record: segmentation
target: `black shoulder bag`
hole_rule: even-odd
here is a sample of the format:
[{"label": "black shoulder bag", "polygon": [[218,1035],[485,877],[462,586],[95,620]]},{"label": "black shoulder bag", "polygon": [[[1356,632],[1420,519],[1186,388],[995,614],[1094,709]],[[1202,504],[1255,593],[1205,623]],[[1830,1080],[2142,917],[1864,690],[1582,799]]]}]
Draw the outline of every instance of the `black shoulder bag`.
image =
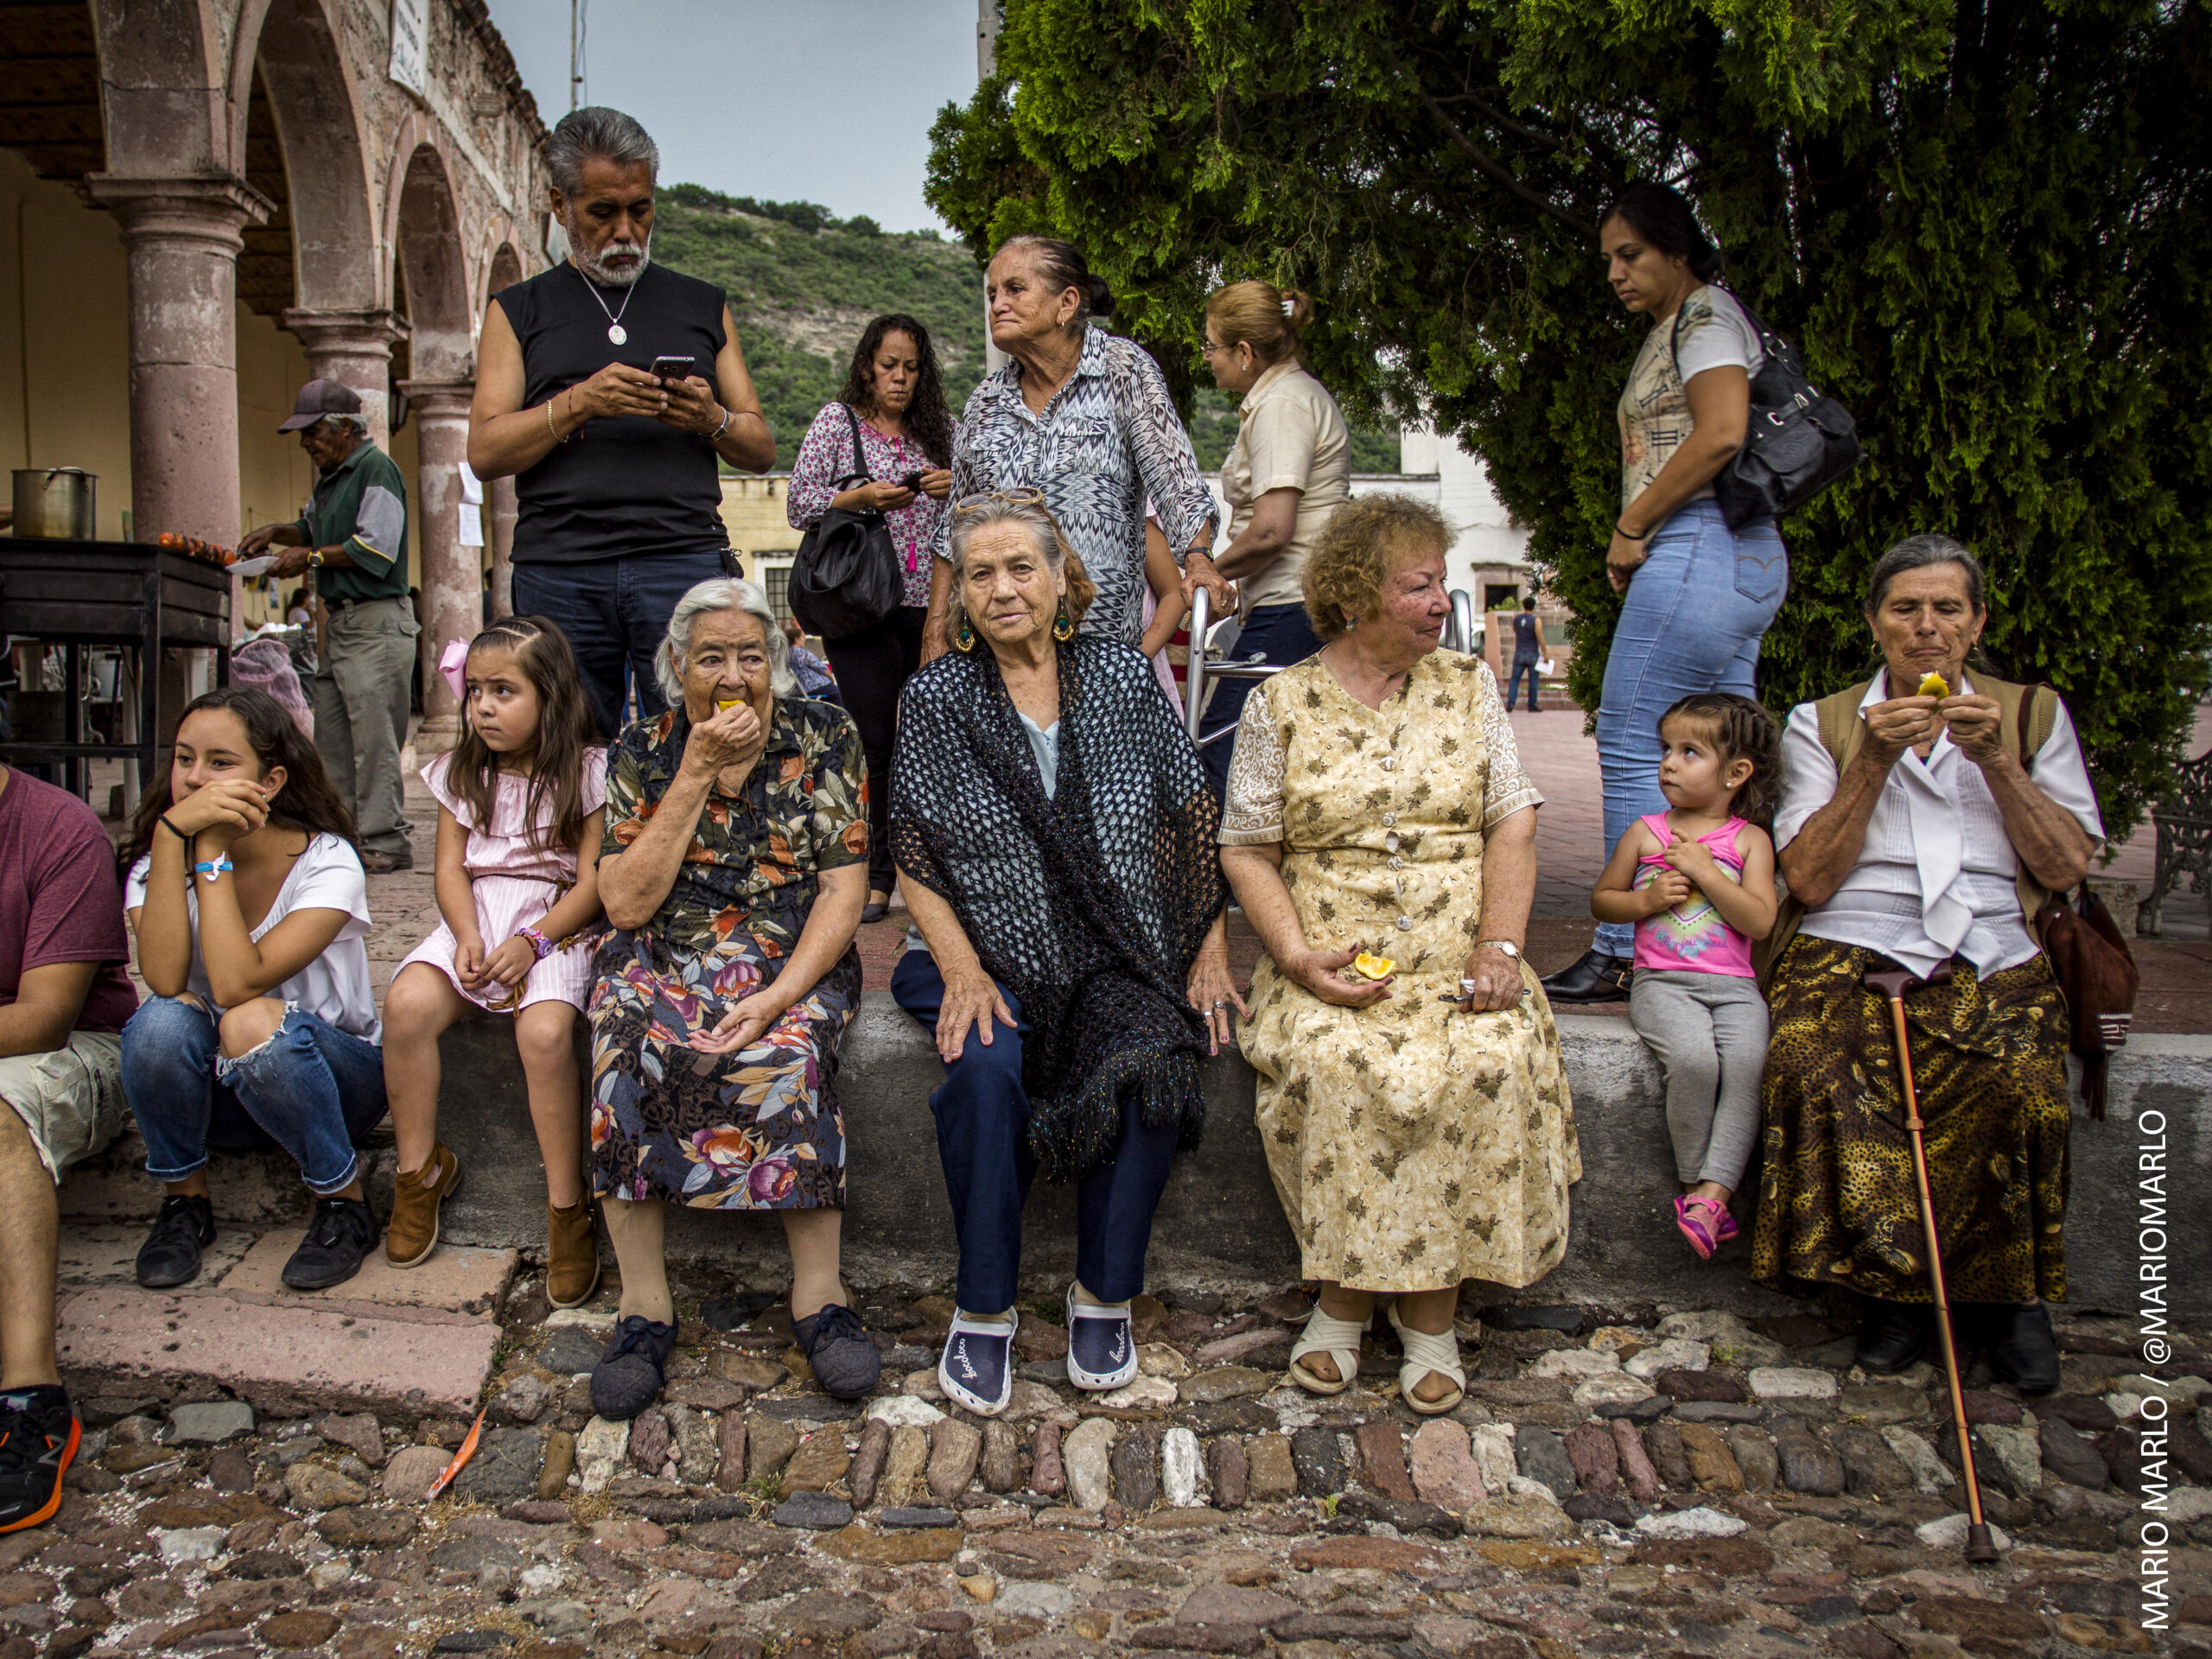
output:
[{"label": "black shoulder bag", "polygon": [[[876,511],[831,508],[804,534],[791,569],[787,594],[791,611],[808,631],[832,642],[871,627],[887,619],[903,601],[903,585],[897,554],[885,515]],[[838,492],[868,481],[859,420],[850,406],[843,406],[852,427],[855,470],[834,481]]]},{"label": "black shoulder bag", "polygon": [[[1863,453],[1852,415],[1836,400],[1819,391],[1806,377],[1796,346],[1770,328],[1747,304],[1731,293],[1758,334],[1764,357],[1759,372],[1751,381],[1746,438],[1739,453],[1713,480],[1714,493],[1726,524],[1733,530],[1760,518],[1778,517],[1805,504],[1859,463]],[[1678,308],[1670,340],[1677,380],[1681,380],[1678,351],[1683,314]]]}]

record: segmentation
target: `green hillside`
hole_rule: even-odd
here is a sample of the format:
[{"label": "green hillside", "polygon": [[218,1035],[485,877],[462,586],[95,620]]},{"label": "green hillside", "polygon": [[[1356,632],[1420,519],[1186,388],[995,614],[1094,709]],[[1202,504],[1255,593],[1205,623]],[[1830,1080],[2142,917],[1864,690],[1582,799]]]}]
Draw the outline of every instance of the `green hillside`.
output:
[{"label": "green hillside", "polygon": [[[661,191],[656,201],[653,257],[660,263],[724,288],[751,372],[778,446],[778,465],[787,469],[815,413],[838,394],[854,346],[868,321],[885,311],[905,311],[920,319],[934,335],[950,406],[957,415],[984,372],[982,276],[964,245],[926,233],[884,233],[865,216],[841,220],[817,204],[759,201],[682,183]],[[1217,474],[1236,435],[1234,401],[1209,386],[1197,395],[1191,423],[1194,449],[1202,469]],[[1353,433],[1354,471],[1395,471],[1399,462],[1396,435]]]}]

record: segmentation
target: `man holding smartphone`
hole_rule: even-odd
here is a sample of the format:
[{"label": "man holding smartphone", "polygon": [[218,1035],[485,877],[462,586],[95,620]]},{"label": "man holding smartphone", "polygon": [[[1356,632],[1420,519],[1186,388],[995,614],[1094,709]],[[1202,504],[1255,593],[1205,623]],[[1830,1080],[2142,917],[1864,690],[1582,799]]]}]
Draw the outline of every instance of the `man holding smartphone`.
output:
[{"label": "man holding smartphone", "polygon": [[467,459],[480,479],[514,475],[519,512],[512,553],[514,609],[550,617],[570,639],[605,739],[619,734],[631,694],[641,717],[664,710],[652,664],[677,601],[696,582],[736,571],[721,515],[720,463],[756,473],[774,465],[776,447],[752,387],[722,290],[650,262],[657,148],[636,120],[611,108],[572,111],[556,128],[547,147],[553,213],[568,237],[568,260],[493,296],[480,336]]}]

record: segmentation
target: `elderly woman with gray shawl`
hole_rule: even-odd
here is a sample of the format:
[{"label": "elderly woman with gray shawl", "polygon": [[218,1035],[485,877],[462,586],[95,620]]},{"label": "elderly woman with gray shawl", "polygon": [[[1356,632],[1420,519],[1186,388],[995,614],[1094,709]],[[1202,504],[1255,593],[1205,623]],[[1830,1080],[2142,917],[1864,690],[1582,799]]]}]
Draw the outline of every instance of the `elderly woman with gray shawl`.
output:
[{"label": "elderly woman with gray shawl", "polygon": [[1023,490],[967,499],[954,508],[949,650],[909,680],[902,696],[889,811],[891,843],[917,929],[891,982],[898,1002],[933,1031],[948,1076],[931,1101],[960,1249],[957,1304],[938,1370],[944,1392],[973,1413],[994,1416],[1009,1402],[1022,1210],[1035,1173],[1078,1185],[1077,1274],[1067,1294],[1069,1378],[1080,1389],[1111,1390],[1137,1373],[1128,1302],[1141,1290],[1153,1216],[1177,1147],[1195,1146],[1204,1121],[1197,1062],[1230,1040],[1229,1008],[1243,1009],[1227,967],[1215,796],[1147,659],[1125,643],[1076,629],[1094,590],[1038,492]]}]

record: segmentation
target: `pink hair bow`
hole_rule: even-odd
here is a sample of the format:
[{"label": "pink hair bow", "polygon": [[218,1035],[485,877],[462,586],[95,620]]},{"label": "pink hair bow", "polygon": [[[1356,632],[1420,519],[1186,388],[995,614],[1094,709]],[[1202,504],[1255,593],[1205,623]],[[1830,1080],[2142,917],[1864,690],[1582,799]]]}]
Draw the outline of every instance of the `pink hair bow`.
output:
[{"label": "pink hair bow", "polygon": [[457,702],[465,704],[467,700],[465,666],[468,646],[467,640],[454,639],[447,643],[439,659],[438,671],[451,690]]}]

